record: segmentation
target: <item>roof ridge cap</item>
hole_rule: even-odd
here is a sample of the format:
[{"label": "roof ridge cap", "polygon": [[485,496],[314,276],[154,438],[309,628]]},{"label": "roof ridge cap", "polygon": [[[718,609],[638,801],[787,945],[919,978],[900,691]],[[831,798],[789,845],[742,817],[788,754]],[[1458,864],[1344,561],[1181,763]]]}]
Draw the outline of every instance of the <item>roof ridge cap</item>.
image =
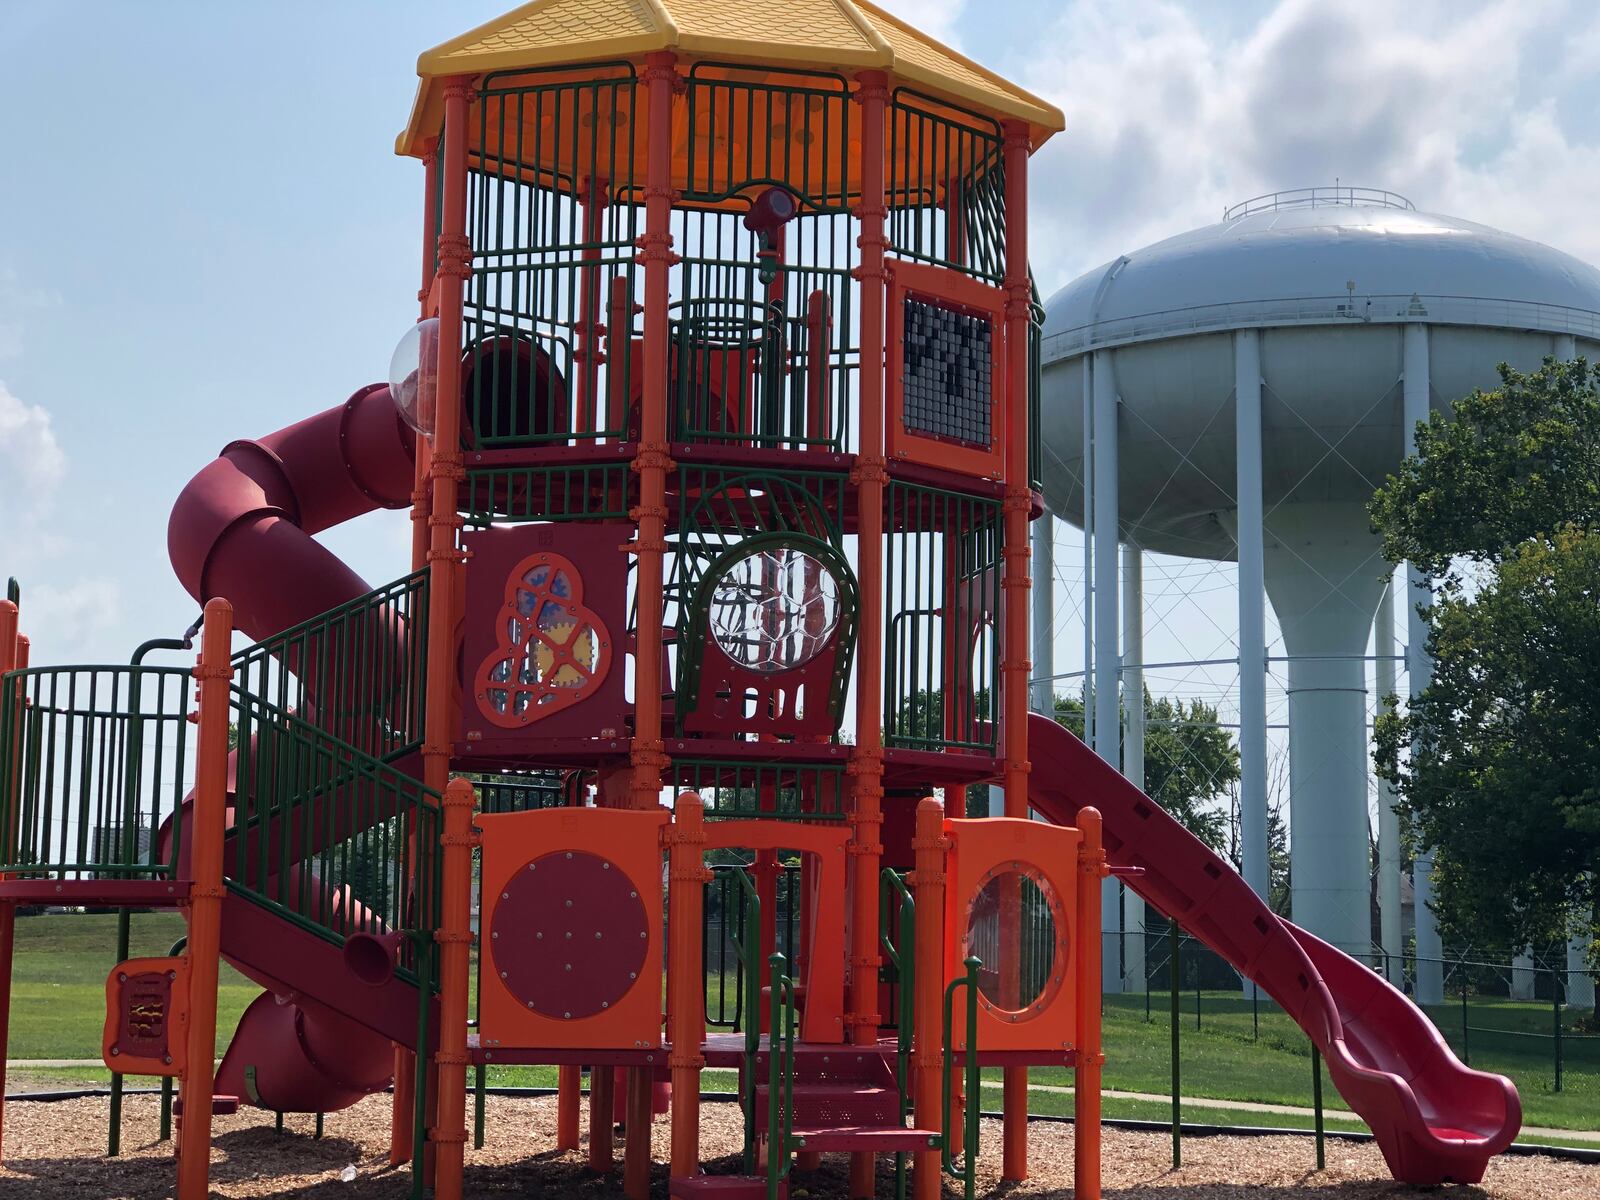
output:
[{"label": "roof ridge cap", "polygon": [[675,20],[662,0],[642,0],[661,27],[661,32],[666,38],[669,45],[678,46],[680,39],[680,32]]},{"label": "roof ridge cap", "polygon": [[892,69],[895,63],[895,55],[892,47],[884,37],[868,19],[852,0],[836,0],[838,7],[857,28],[873,48],[884,57],[881,65],[886,69]]}]

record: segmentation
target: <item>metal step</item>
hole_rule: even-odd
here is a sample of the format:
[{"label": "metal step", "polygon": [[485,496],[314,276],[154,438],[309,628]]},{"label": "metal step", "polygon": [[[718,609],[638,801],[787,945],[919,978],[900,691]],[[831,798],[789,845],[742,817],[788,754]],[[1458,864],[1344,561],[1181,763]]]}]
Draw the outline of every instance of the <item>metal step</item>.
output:
[{"label": "metal step", "polygon": [[910,1153],[938,1148],[940,1134],[935,1131],[897,1125],[877,1125],[843,1126],[792,1129],[797,1149],[815,1152],[842,1152],[865,1151],[877,1153]]},{"label": "metal step", "polygon": [[[670,1180],[669,1195],[680,1200],[767,1200],[767,1178],[763,1175],[703,1175]],[[778,1200],[788,1200],[788,1183],[786,1178],[778,1182]]]},{"label": "metal step", "polygon": [[[900,1102],[898,1093],[895,1089],[857,1083],[805,1083],[795,1080],[791,1105],[793,1125],[813,1128],[899,1125]],[[768,1112],[769,1088],[759,1084],[755,1090],[755,1118],[758,1129],[765,1127]]]}]

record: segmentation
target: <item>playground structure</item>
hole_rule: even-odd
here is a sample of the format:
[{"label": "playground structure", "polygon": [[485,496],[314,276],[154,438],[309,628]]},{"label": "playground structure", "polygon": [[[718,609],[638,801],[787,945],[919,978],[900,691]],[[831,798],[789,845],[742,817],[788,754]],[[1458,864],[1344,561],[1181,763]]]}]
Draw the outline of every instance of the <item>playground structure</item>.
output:
[{"label": "playground structure", "polygon": [[[613,1118],[623,1118],[623,1185],[634,1200],[648,1194],[652,1118],[670,1114],[672,1195],[776,1196],[820,1153],[850,1153],[852,1195],[873,1194],[875,1155],[896,1155],[896,1190],[930,1200],[947,1171],[973,1191],[979,1068],[1004,1067],[1004,1174],[1027,1176],[1027,1068],[1048,1064],[1076,1070],[1075,1195],[1099,1196],[1100,881],[1113,868],[1263,984],[1309,1031],[1400,1179],[1472,1181],[1517,1132],[1517,1096],[1505,1080],[1460,1067],[1409,1002],[1351,960],[1272,917],[1228,870],[1053,722],[1028,715],[1028,531],[1038,505],[1039,317],[1026,261],[1027,162],[1061,114],[869,5],[845,0],[782,10],[744,3],[617,5],[540,0],[423,55],[418,101],[397,150],[426,164],[420,320],[397,349],[390,380],[276,434],[231,444],[181,492],[168,532],[174,570],[205,609],[199,665],[73,667],[31,667],[15,596],[0,605],[0,990],[18,903],[181,908],[190,927],[182,954],[121,963],[109,976],[105,1058],[112,1070],[180,1081],[179,1196],[205,1196],[213,1109],[245,1103],[280,1112],[331,1112],[393,1085],[392,1159],[443,1198],[462,1194],[467,1067],[542,1063],[560,1068],[557,1149],[580,1147],[582,1068],[589,1068],[588,1160],[613,1170]],[[733,851],[741,1029],[708,1036],[702,923],[711,850]],[[373,590],[313,539],[316,533],[376,509],[411,508],[412,573]],[[747,1131],[742,1175],[704,1175],[697,1142],[701,1071],[736,1068]],[[218,962],[224,958],[263,987],[213,1074]],[[794,955],[777,952],[778,874],[798,860]],[[960,797],[991,781],[1004,787],[1005,817],[966,819]]]}]

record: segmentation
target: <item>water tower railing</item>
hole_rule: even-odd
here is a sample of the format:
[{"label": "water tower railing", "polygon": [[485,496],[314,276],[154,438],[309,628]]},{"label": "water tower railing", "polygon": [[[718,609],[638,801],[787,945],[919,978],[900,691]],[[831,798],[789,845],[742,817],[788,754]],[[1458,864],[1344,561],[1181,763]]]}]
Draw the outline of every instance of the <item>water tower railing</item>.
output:
[{"label": "water tower railing", "polygon": [[1281,190],[1254,197],[1224,209],[1223,222],[1263,212],[1308,207],[1341,206],[1385,207],[1415,212],[1415,205],[1403,195],[1382,189],[1337,185]]}]

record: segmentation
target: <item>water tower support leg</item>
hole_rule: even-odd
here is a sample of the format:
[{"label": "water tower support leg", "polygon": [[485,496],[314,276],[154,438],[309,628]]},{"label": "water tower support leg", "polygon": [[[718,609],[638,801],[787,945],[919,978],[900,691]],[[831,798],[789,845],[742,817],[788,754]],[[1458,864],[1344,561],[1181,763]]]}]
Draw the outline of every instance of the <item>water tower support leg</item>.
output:
[{"label": "water tower support leg", "polygon": [[[1124,662],[1122,676],[1124,703],[1124,737],[1122,751],[1122,772],[1129,780],[1142,790],[1145,785],[1145,736],[1144,687],[1142,666],[1144,659],[1142,550],[1131,542],[1123,546],[1123,590]],[[1130,888],[1123,889],[1123,986],[1125,991],[1142,994],[1147,990],[1144,935],[1145,907],[1143,899]]]},{"label": "water tower support leg", "polygon": [[1261,387],[1259,335],[1252,329],[1235,333],[1237,560],[1239,607],[1240,793],[1243,876],[1260,898],[1269,899],[1266,734],[1266,678],[1263,493],[1262,476]]},{"label": "water tower support leg", "polygon": [[[1094,353],[1093,393],[1094,549],[1094,654],[1095,752],[1115,767],[1120,766],[1119,629],[1118,576],[1119,572],[1118,403],[1108,351]],[[1109,877],[1102,882],[1103,925],[1106,967],[1102,986],[1109,994],[1123,991],[1120,883]]]},{"label": "water tower support leg", "polygon": [[[1401,903],[1401,852],[1399,842],[1398,794],[1392,784],[1380,779],[1378,786],[1378,891],[1381,947],[1384,954],[1383,972],[1391,984],[1401,987],[1404,979],[1404,954]],[[1374,648],[1377,656],[1375,669],[1379,702],[1396,692],[1394,599],[1392,579],[1386,586],[1375,620]]]},{"label": "water tower support leg", "polygon": [[[1432,907],[1432,856],[1424,853],[1414,861],[1414,894],[1416,973],[1415,996],[1423,1004],[1437,1004],[1443,1001],[1442,945]],[[1405,326],[1403,348],[1403,433],[1406,453],[1412,452],[1415,424],[1427,419],[1430,409],[1430,367],[1428,326],[1415,322]],[[1426,650],[1426,628],[1415,607],[1431,599],[1425,582],[1417,568],[1407,565],[1407,653],[1410,696],[1416,697],[1431,680],[1431,665]]]}]

